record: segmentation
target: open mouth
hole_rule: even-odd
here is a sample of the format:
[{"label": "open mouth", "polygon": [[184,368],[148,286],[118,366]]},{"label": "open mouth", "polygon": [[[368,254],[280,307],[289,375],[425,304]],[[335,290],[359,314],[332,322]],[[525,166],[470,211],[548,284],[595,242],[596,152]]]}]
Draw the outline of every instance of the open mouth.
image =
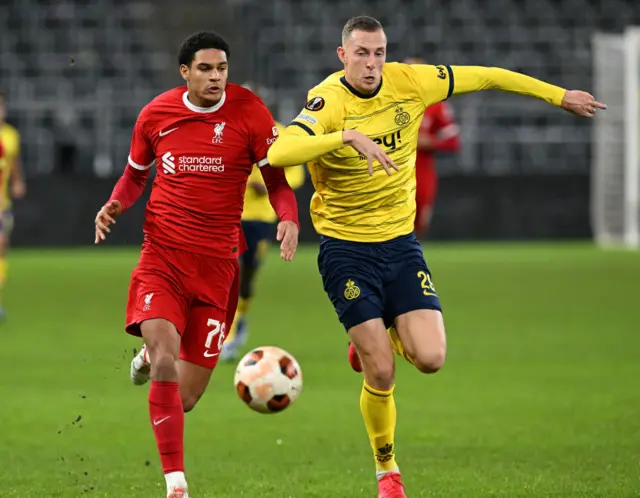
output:
[{"label": "open mouth", "polygon": [[371,83],[369,84],[375,83],[375,77],[373,76],[367,76],[364,79],[367,83]]},{"label": "open mouth", "polygon": [[214,85],[207,88],[207,92],[212,94],[220,92],[221,88],[219,86],[215,85]]}]

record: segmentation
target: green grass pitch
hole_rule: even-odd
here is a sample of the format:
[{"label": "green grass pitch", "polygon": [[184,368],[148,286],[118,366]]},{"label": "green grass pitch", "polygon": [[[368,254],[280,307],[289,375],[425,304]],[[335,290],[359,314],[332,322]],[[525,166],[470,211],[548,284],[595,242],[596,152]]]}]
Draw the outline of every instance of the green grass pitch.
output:
[{"label": "green grass pitch", "polygon": [[[448,363],[436,376],[423,376],[403,362],[398,365],[396,397],[398,410],[397,455],[411,497],[631,497],[640,495],[640,253],[604,252],[583,244],[428,245],[425,251],[444,305],[448,336]],[[165,489],[147,413],[147,387],[134,387],[127,376],[132,349],[140,344],[122,331],[128,279],[138,251],[98,248],[68,251],[12,251],[5,303],[9,318],[0,327],[0,497],[163,497]],[[220,497],[376,497],[372,458],[358,408],[361,377],[350,370],[346,360],[346,338],[323,291],[315,265],[316,247],[305,247],[292,264],[282,263],[273,250],[260,277],[250,320],[252,346],[274,344],[289,350],[300,362],[304,376],[303,392],[295,405],[279,415],[261,415],[251,412],[236,396],[232,384],[234,365],[220,365],[209,388],[196,410],[186,416],[187,475],[194,498]]]}]

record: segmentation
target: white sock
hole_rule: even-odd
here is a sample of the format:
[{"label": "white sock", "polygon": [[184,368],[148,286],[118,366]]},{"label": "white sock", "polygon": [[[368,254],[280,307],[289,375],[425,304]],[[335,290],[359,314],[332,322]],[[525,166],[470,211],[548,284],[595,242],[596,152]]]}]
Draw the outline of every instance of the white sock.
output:
[{"label": "white sock", "polygon": [[168,491],[172,491],[175,488],[187,488],[184,472],[172,472],[165,474],[165,478]]},{"label": "white sock", "polygon": [[379,480],[389,473],[400,473],[399,468],[396,466],[395,468],[389,471],[386,471],[376,470],[376,474],[377,480]]}]

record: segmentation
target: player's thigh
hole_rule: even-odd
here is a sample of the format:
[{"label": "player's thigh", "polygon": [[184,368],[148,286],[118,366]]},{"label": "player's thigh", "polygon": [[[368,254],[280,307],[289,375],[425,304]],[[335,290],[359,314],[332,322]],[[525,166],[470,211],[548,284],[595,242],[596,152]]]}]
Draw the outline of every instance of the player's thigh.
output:
[{"label": "player's thigh", "polygon": [[384,314],[383,301],[383,283],[381,274],[382,270],[371,251],[370,245],[354,243],[331,238],[323,237],[321,243],[318,258],[318,268],[321,275],[324,290],[332,303],[339,319],[346,331],[369,320],[382,318]]},{"label": "player's thigh", "polygon": [[148,244],[143,247],[140,258],[136,267],[132,272],[129,288],[126,312],[126,330],[130,335],[141,336],[141,325],[146,321],[154,319],[162,319],[173,324],[179,335],[183,333],[187,323],[189,303],[180,276],[175,274],[175,265],[167,260],[167,255]]},{"label": "player's thigh", "polygon": [[417,369],[424,373],[434,373],[441,369],[445,362],[447,345],[444,321],[441,311],[433,309],[419,309],[397,316],[395,322],[397,331],[403,346],[404,351],[411,359]]},{"label": "player's thigh", "polygon": [[193,298],[188,311],[188,318],[186,328],[182,338],[181,359],[209,369],[215,368],[226,334],[230,327],[228,316],[229,306],[237,302],[237,297],[232,296],[232,292],[237,290],[237,282],[239,267],[237,260],[217,258],[209,258],[201,264],[201,273],[197,281],[191,282],[190,288]]},{"label": "player's thigh", "polygon": [[151,363],[151,376],[152,380],[169,381],[177,381],[176,363],[179,355],[181,339],[180,334],[184,330],[186,318],[186,300],[176,292],[162,276],[134,271],[129,293],[129,300],[127,308],[127,332],[136,336],[142,336],[146,345]]},{"label": "player's thigh", "polygon": [[189,412],[196,404],[206,389],[213,371],[217,364],[227,331],[227,310],[204,303],[199,302],[193,304],[190,308],[188,321],[181,345],[179,369],[180,387],[184,410]]},{"label": "player's thigh", "polygon": [[350,328],[348,334],[358,353],[363,369],[364,378],[368,385],[375,389],[386,390],[390,388],[394,382],[395,365],[392,346],[384,323],[381,318],[374,318],[361,323]]},{"label": "player's thigh", "polygon": [[411,358],[418,369],[424,372],[435,372],[443,365],[446,348],[445,331],[440,300],[434,285],[431,273],[426,263],[420,246],[414,237],[407,237],[392,255],[395,260],[389,275],[389,282],[385,288],[385,303],[386,319],[394,321],[405,352]]}]

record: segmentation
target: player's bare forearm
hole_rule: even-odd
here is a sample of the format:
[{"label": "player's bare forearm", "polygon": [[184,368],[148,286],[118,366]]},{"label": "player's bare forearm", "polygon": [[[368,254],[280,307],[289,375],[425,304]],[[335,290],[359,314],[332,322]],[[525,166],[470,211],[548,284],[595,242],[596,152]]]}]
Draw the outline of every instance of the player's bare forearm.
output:
[{"label": "player's bare forearm", "polygon": [[16,157],[13,161],[13,163],[11,168],[12,174],[14,181],[23,182],[24,184],[24,174],[21,159],[20,157]]},{"label": "player's bare forearm", "polygon": [[270,203],[277,215],[280,221],[291,221],[299,226],[297,201],[293,190],[289,185],[283,170],[266,165],[259,169],[263,177],[268,194]]},{"label": "player's bare forearm", "polygon": [[140,170],[135,168],[128,164],[122,175],[116,184],[109,199],[109,202],[116,200],[120,202],[123,212],[131,207],[143,193],[149,174],[149,169]]},{"label": "player's bare forearm", "polygon": [[11,175],[11,194],[14,198],[19,199],[25,195],[26,191],[26,184],[23,171],[21,162],[20,157],[15,157],[12,162],[10,167]]},{"label": "player's bare forearm", "polygon": [[[288,130],[280,136],[270,148],[268,154],[268,159],[270,164],[275,167],[279,167],[296,166],[310,161],[325,154],[344,147],[342,132],[336,132],[325,135],[303,135],[296,132]],[[302,129],[300,133],[305,133]]]}]

